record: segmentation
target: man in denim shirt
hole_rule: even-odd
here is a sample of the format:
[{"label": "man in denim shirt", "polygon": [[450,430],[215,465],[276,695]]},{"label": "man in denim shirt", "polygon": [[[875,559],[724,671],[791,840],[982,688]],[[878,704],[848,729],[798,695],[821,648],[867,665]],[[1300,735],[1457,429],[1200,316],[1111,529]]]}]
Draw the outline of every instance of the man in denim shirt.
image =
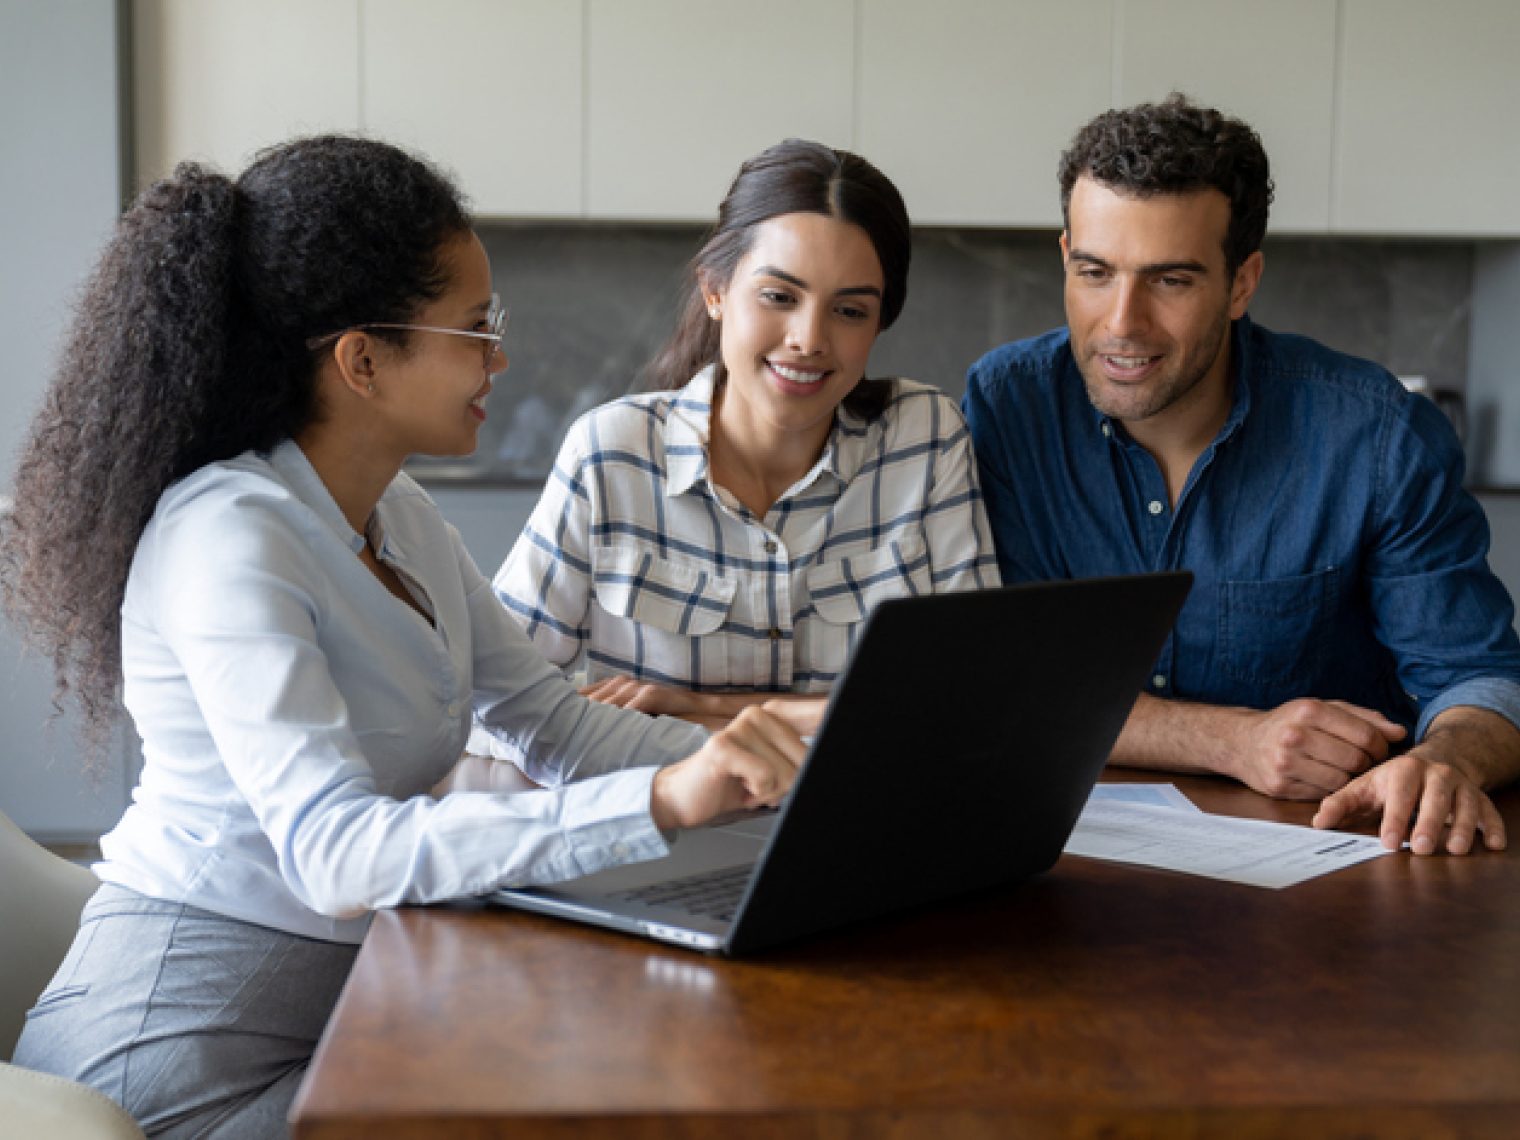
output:
[{"label": "man in denim shirt", "polygon": [[1489,848],[1504,847],[1503,823],[1485,792],[1520,775],[1520,655],[1509,597],[1487,567],[1488,529],[1480,508],[1461,488],[1462,453],[1452,430],[1431,401],[1407,394],[1387,371],[1300,337],[1269,333],[1244,315],[1263,271],[1262,243],[1271,193],[1267,158],[1249,126],[1174,96],[1165,103],[1105,113],[1080,131],[1061,162],[1067,328],[993,350],[971,369],[965,401],[1004,581],[1079,577],[1185,568],[1195,573],[1195,587],[1111,757],[1118,765],[1227,774],[1270,796],[1321,800],[1316,826],[1381,814],[1384,845],[1464,854],[1480,830]]}]

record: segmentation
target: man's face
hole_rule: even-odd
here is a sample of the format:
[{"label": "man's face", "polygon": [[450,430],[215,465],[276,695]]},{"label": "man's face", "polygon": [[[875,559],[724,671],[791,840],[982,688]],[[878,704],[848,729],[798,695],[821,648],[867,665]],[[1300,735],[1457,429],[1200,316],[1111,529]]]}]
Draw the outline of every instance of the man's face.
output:
[{"label": "man's face", "polygon": [[1068,207],[1068,228],[1061,238],[1065,275],[1064,297],[1072,349],[1092,404],[1103,414],[1131,424],[1159,417],[1193,415],[1209,418],[1227,409],[1229,399],[1228,352],[1230,322],[1244,313],[1260,275],[1262,255],[1254,252],[1231,278],[1226,274],[1224,245],[1230,214],[1228,197],[1212,189],[1142,198],[1121,194],[1085,176],[1074,185]]}]

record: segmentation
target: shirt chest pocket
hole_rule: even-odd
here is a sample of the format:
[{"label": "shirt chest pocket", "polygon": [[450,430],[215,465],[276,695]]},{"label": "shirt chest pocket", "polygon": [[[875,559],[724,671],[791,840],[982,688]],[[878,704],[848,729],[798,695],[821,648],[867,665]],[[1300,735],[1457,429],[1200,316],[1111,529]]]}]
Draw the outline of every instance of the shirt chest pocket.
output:
[{"label": "shirt chest pocket", "polygon": [[1260,696],[1268,704],[1280,703],[1284,693],[1300,695],[1297,690],[1322,673],[1329,652],[1341,573],[1333,567],[1305,575],[1254,581],[1223,581],[1219,586],[1219,637],[1221,670],[1234,679],[1263,687]]},{"label": "shirt chest pocket", "polygon": [[931,569],[922,536],[913,535],[893,540],[880,547],[854,555],[818,562],[807,573],[806,579],[811,603],[822,620],[831,624],[850,626],[860,623],[880,601],[890,598],[931,593],[933,588]]},{"label": "shirt chest pocket", "polygon": [[706,569],[659,556],[656,552],[634,544],[598,547],[593,553],[593,587],[597,604],[613,616],[679,636],[700,636],[717,630],[728,616],[736,591],[736,582]]}]

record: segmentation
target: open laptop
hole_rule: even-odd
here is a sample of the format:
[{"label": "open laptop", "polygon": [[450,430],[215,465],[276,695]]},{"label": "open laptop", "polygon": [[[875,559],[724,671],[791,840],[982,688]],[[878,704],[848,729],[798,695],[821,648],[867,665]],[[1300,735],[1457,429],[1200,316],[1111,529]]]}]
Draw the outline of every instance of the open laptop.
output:
[{"label": "open laptop", "polygon": [[778,810],[727,824],[681,832],[669,856],[542,888],[497,891],[489,898],[504,905],[640,934],[673,944],[735,955],[871,917],[1022,879],[1048,869],[1057,859],[1192,583],[1190,573],[1169,573],[1033,584],[888,600],[874,608],[859,636],[793,789]]}]

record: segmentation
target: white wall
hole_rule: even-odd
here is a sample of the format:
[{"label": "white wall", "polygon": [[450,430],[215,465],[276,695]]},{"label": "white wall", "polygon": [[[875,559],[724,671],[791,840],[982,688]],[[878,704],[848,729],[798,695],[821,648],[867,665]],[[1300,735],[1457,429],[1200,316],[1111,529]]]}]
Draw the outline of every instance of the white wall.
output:
[{"label": "white wall", "polygon": [[[119,212],[122,187],[117,34],[121,12],[115,0],[0,0],[0,265],[0,343],[5,346],[5,367],[0,369],[0,495],[10,493],[17,452],[44,389],[72,298]],[[0,625],[0,809],[30,832],[62,839],[90,836],[113,823],[126,801],[121,757],[98,786],[81,777],[67,724],[47,732],[51,687],[49,672],[34,656],[24,655],[9,625]]]}]

